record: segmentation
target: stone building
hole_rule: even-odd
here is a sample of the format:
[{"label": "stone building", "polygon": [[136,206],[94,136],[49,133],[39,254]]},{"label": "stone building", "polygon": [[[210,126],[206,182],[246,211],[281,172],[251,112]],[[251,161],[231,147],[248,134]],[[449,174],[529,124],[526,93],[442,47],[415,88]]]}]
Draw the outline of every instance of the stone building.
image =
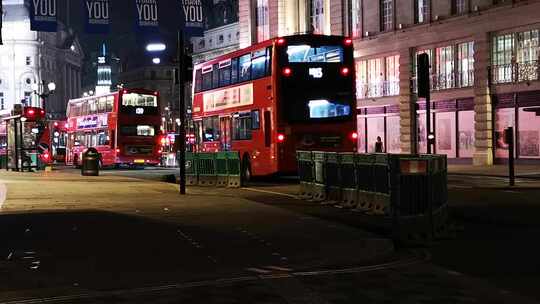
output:
[{"label": "stone building", "polygon": [[56,119],[65,118],[67,102],[70,98],[80,97],[81,91],[81,79],[80,70],[83,58],[83,51],[74,33],[62,24],[58,24],[58,32],[54,33],[31,31],[28,11],[23,0],[3,0],[4,12],[2,34],[4,44],[0,46],[0,116],[9,115],[14,104],[19,103],[35,106],[42,106],[41,102],[33,89],[33,85],[38,84],[38,91],[46,90],[47,83],[52,82],[56,84],[56,92],[47,98],[46,109],[50,118]]},{"label": "stone building", "polygon": [[432,128],[435,136],[434,148],[437,153],[447,154],[451,162],[473,163],[477,165],[489,165],[505,159],[508,152],[502,131],[509,126],[515,127],[516,156],[520,162],[540,162],[540,102],[539,59],[540,1],[495,0],[315,0],[239,0],[240,47],[273,37],[303,32],[350,36],[354,38],[357,81],[357,98],[359,142],[358,152],[373,152],[377,135],[383,139],[385,152],[426,152],[426,101],[416,98],[416,55],[423,53],[430,55],[431,71]]}]

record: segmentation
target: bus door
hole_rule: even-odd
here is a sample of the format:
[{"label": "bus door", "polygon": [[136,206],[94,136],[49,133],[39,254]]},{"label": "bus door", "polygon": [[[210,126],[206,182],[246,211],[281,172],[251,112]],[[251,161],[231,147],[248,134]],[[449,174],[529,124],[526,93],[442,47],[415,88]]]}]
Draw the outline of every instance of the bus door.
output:
[{"label": "bus door", "polygon": [[226,116],[224,117],[220,117],[220,121],[221,139],[220,138],[221,144],[221,150],[225,151],[229,151],[231,148],[231,118],[230,116]]}]

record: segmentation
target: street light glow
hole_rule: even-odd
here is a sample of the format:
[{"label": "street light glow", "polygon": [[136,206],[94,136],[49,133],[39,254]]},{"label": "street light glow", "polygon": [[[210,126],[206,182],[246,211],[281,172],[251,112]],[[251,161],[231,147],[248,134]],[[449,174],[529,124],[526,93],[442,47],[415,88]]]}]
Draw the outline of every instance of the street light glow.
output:
[{"label": "street light glow", "polygon": [[146,50],[149,52],[156,52],[163,51],[166,49],[166,45],[163,43],[151,43],[146,46]]},{"label": "street light glow", "polygon": [[50,82],[49,84],[48,82],[48,87],[49,91],[55,91],[56,87],[56,84],[54,82]]},{"label": "street light glow", "polygon": [[152,62],[155,64],[160,64],[161,62],[160,58],[158,57],[154,58],[153,57]]}]

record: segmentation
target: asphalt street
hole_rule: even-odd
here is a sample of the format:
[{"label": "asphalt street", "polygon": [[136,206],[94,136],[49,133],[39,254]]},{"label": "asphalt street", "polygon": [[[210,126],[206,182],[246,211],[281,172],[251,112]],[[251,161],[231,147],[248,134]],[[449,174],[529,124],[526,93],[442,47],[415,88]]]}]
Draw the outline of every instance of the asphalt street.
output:
[{"label": "asphalt street", "polygon": [[[509,290],[540,300],[540,293],[537,289],[537,284],[540,280],[540,245],[537,241],[540,234],[540,203],[540,179],[533,174],[524,174],[516,179],[516,187],[508,187],[508,178],[496,176],[452,174],[448,176],[449,188],[449,200],[455,232],[452,236],[434,243],[427,249],[436,265],[475,277],[485,279],[502,290]],[[260,203],[269,204],[297,212],[379,233],[385,233],[371,218],[359,219],[358,215],[350,212],[333,208],[324,211],[316,208],[306,208],[306,204],[293,198],[297,192],[297,187],[293,178],[256,181],[247,188],[240,191],[239,195]],[[155,179],[156,170],[143,170],[141,171],[117,171],[108,173],[142,178]],[[175,175],[176,169],[161,172]]]},{"label": "asphalt street", "polygon": [[[537,190],[531,182],[526,189],[507,190],[498,179],[450,177],[450,197],[457,228],[456,237],[438,241],[426,248],[394,248],[383,231],[368,228],[379,219],[366,220],[351,211],[301,201],[295,198],[297,185],[289,180],[260,180],[243,189],[215,189],[190,187],[187,198],[178,197],[177,185],[160,182],[163,175],[175,173],[176,169],[124,170],[104,170],[100,177],[87,178],[79,176],[76,170],[64,169],[58,172],[35,174],[0,174],[0,181],[8,190],[0,215],[0,266],[0,303],[333,303],[533,303],[540,298],[535,288],[539,279],[538,247],[533,240],[539,231],[535,219]],[[512,201],[519,201],[520,208],[508,208]],[[491,212],[493,205],[501,212]]]}]

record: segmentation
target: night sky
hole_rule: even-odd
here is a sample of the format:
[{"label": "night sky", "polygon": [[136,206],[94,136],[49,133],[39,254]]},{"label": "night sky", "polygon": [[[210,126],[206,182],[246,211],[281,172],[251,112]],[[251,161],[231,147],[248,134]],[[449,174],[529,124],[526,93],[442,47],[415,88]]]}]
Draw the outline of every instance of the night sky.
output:
[{"label": "night sky", "polygon": [[[95,62],[103,43],[106,44],[110,56],[121,59],[112,62],[114,71],[120,63],[125,70],[150,63],[150,58],[144,51],[145,45],[151,41],[164,41],[168,47],[168,52],[161,57],[164,62],[173,58],[176,50],[176,36],[178,25],[178,18],[179,14],[177,0],[159,0],[160,33],[150,35],[136,34],[134,25],[135,15],[134,0],[110,0],[111,31],[108,35],[98,34],[88,34],[84,32],[84,19],[83,15],[84,1],[80,0],[75,1],[71,0],[58,0],[59,12],[58,18],[64,23],[73,28],[77,34],[82,45],[85,56],[85,61],[83,69],[83,88],[94,86],[96,79]],[[213,28],[238,21],[238,0],[206,0],[205,4],[207,13],[205,17],[207,28]],[[67,13],[68,5],[69,1],[69,17]]]}]

